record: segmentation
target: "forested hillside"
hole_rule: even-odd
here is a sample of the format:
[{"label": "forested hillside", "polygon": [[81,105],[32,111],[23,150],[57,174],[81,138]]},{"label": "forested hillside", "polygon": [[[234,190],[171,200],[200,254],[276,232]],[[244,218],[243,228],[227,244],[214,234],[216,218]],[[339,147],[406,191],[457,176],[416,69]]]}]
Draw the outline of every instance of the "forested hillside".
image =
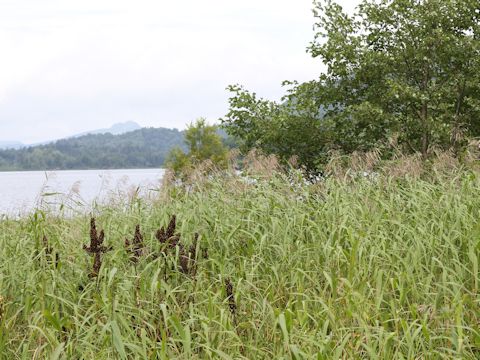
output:
[{"label": "forested hillside", "polygon": [[60,140],[49,144],[15,150],[0,150],[0,170],[43,170],[66,169],[87,169],[138,168],[161,167],[169,150],[175,146],[184,147],[184,133],[176,129],[156,128],[145,128],[120,135],[104,134],[92,134],[79,137]]}]

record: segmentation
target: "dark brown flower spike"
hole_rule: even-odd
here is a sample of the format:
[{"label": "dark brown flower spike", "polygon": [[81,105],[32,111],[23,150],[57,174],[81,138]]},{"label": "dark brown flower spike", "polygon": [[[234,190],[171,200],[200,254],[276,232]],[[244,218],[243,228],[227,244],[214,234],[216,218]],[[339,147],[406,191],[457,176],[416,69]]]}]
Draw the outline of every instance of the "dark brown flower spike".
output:
[{"label": "dark brown flower spike", "polygon": [[233,285],[230,280],[228,277],[225,281],[225,287],[229,308],[233,318],[235,326],[237,323],[237,307],[234,296],[234,292]]},{"label": "dark brown flower spike", "polygon": [[132,262],[136,263],[140,260],[139,259],[144,253],[143,235],[141,233],[140,229],[140,225],[137,225],[135,229],[135,233],[132,242],[131,242],[127,239],[125,239],[125,245],[127,252],[129,252],[131,256],[130,258]]},{"label": "dark brown flower spike", "polygon": [[173,237],[175,233],[176,227],[176,215],[172,215],[171,219],[170,220],[169,224],[167,228],[166,234],[167,238]]},{"label": "dark brown flower spike", "polygon": [[196,271],[197,246],[199,234],[195,234],[193,243],[188,249],[180,242],[181,238],[180,234],[176,233],[176,216],[173,214],[165,231],[165,227],[161,227],[156,233],[156,237],[163,246],[161,250],[164,254],[169,251],[174,250],[177,246],[179,249],[178,255],[179,254],[178,264],[181,272],[187,274],[195,275]]},{"label": "dark brown flower spike", "polygon": [[181,272],[185,274],[189,273],[190,271],[189,265],[190,261],[189,255],[186,252],[185,247],[181,244],[179,244],[179,263]]},{"label": "dark brown flower spike", "polygon": [[169,249],[170,248],[175,248],[178,244],[180,240],[180,236],[179,234],[175,234],[176,228],[176,216],[172,215],[166,230],[163,226],[157,231],[156,235],[157,241],[158,239],[161,244],[167,244]]},{"label": "dark brown flower spike", "polygon": [[89,275],[89,277],[94,277],[98,276],[101,266],[102,262],[101,255],[112,249],[112,247],[106,247],[102,245],[105,237],[104,231],[101,229],[99,236],[98,234],[95,221],[95,218],[91,218],[90,225],[90,245],[88,248],[85,244],[83,247],[86,252],[94,256],[94,259],[92,271]]},{"label": "dark brown flower spike", "polygon": [[195,232],[193,242],[189,249],[188,260],[188,271],[192,276],[196,276],[197,266],[197,249],[199,234]]}]

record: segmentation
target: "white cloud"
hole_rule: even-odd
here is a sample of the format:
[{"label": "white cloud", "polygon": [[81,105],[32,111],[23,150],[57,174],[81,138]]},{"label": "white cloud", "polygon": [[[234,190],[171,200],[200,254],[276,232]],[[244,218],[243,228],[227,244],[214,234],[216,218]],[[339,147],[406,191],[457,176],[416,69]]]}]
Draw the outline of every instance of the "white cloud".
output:
[{"label": "white cloud", "polygon": [[322,68],[318,60],[311,59],[305,50],[313,35],[310,0],[245,0],[238,2],[223,0],[187,0],[181,1],[151,0],[85,0],[81,1],[49,0],[0,0],[0,139],[17,139],[25,141],[37,141],[64,136],[76,132],[110,125],[116,121],[135,120],[144,125],[180,127],[200,116],[205,116],[213,120],[223,115],[227,107],[227,95],[225,88],[228,84],[241,83],[267,97],[275,98],[281,95],[280,82],[285,79],[307,80],[316,77]]}]

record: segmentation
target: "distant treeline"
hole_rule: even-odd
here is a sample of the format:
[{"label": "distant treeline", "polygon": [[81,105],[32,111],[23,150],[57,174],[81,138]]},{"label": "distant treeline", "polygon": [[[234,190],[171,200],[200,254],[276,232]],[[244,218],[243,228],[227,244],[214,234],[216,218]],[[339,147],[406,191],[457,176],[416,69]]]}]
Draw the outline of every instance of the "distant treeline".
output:
[{"label": "distant treeline", "polygon": [[49,144],[13,150],[0,150],[0,170],[50,170],[73,169],[101,169],[124,168],[142,168],[161,167],[164,163],[165,157],[174,145],[185,149],[183,132],[175,129],[157,128],[145,128],[120,135],[104,134],[97,134],[59,140]]}]

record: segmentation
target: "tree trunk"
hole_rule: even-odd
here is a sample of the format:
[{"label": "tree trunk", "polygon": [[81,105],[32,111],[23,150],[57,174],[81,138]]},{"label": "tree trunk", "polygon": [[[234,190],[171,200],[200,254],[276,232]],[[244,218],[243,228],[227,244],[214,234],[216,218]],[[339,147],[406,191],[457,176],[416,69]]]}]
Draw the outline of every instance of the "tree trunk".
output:
[{"label": "tree trunk", "polygon": [[466,81],[467,80],[463,80],[463,82],[458,88],[458,94],[456,102],[451,135],[451,146],[454,152],[457,153],[459,149],[462,138],[462,133],[461,129],[460,116],[465,95]]},{"label": "tree trunk", "polygon": [[427,158],[430,142],[430,131],[428,121],[428,105],[425,101],[422,105],[421,113],[422,129],[423,132],[422,137],[422,143],[421,150],[422,158],[425,159]]}]

